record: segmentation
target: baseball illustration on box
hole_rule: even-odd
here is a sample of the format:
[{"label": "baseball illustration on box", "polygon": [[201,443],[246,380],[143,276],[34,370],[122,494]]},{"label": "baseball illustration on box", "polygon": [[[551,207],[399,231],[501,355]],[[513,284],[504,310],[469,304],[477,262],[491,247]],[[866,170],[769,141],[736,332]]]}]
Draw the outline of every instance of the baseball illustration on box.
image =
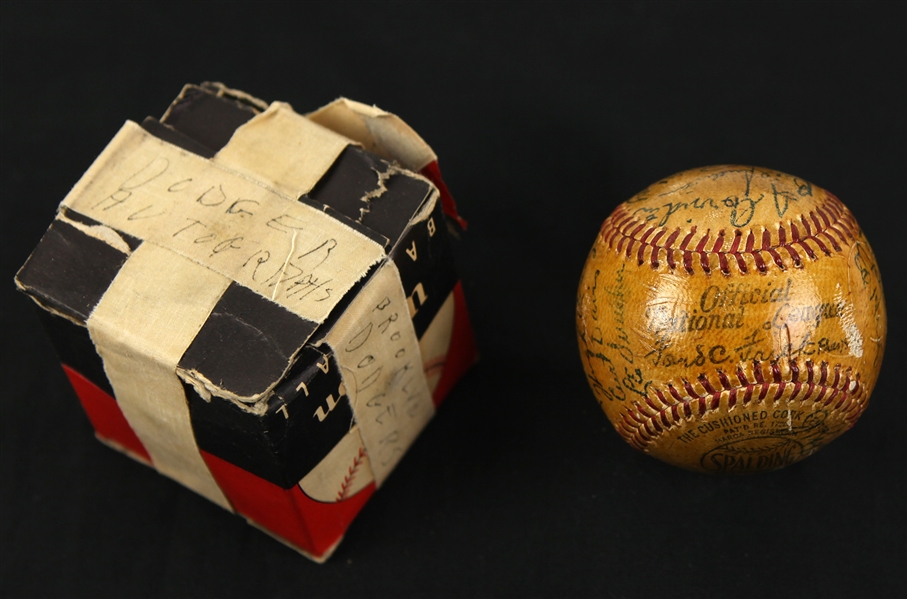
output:
[{"label": "baseball illustration on box", "polygon": [[344,98],[304,117],[279,101],[269,104],[220,84],[187,85],[162,118],[126,123],[63,201],[52,224],[16,277],[16,284],[40,306],[41,318],[99,439],[179,482],[320,562],[329,556],[368,497],[382,484],[454,385],[477,358],[462,288],[453,265],[448,228],[463,225],[429,146],[397,116]]},{"label": "baseball illustration on box", "polygon": [[619,206],[604,222],[589,255],[579,285],[576,320],[579,348],[589,385],[618,433],[633,447],[669,463],[700,472],[741,473],[778,469],[807,457],[853,426],[865,409],[877,379],[885,346],[886,314],[878,266],[868,242],[850,211],[832,194],[804,180],[773,170],[744,166],[718,166],[684,171],[654,184]]}]

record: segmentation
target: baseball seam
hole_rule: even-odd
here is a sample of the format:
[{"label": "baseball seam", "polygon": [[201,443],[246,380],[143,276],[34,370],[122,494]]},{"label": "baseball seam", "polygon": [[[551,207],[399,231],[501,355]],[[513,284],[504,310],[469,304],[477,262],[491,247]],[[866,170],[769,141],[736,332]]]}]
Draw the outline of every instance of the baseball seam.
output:
[{"label": "baseball seam", "polygon": [[731,274],[732,264],[741,273],[746,274],[752,266],[761,273],[766,273],[771,263],[783,271],[790,267],[788,261],[796,268],[803,268],[802,251],[810,260],[817,261],[820,252],[827,256],[834,252],[843,252],[841,244],[848,245],[847,238],[854,239],[859,230],[854,218],[847,208],[832,194],[828,194],[825,203],[787,223],[778,221],[776,234],[763,227],[760,235],[751,229],[747,232],[735,228],[731,235],[720,229],[711,245],[712,231],[708,229],[697,237],[696,224],[684,236],[679,226],[669,233],[668,228],[651,225],[646,221],[641,221],[622,205],[602,224],[601,233],[604,242],[630,260],[635,252],[639,266],[647,262],[654,268],[660,267],[662,255],[669,269],[673,271],[680,267],[692,275],[697,264],[706,275],[716,269],[726,276]]},{"label": "baseball seam", "polygon": [[364,460],[366,453],[364,448],[360,447],[357,455],[354,459],[352,465],[349,467],[348,472],[345,476],[337,495],[336,499],[338,502],[346,499],[351,488],[352,488],[352,484],[359,469]]},{"label": "baseball seam", "polygon": [[703,392],[698,392],[689,380],[683,378],[680,387],[668,382],[666,389],[657,389],[646,396],[643,403],[636,401],[621,414],[621,419],[616,428],[631,445],[644,451],[651,442],[673,427],[693,418],[695,412],[700,417],[718,409],[723,401],[731,411],[739,403],[745,407],[751,403],[762,404],[768,397],[772,401],[780,400],[788,387],[793,389],[786,402],[804,402],[809,399],[842,413],[851,427],[862,413],[866,402],[865,389],[858,373],[852,376],[850,367],[842,374],[840,364],[833,367],[833,380],[829,381],[829,364],[823,360],[818,366],[810,360],[806,361],[802,372],[796,360],[789,360],[790,380],[785,380],[779,362],[769,362],[769,378],[763,371],[763,362],[755,360],[750,378],[740,366],[732,375],[739,383],[733,385],[730,375],[717,368],[718,385],[713,384],[704,373],[696,379]]}]

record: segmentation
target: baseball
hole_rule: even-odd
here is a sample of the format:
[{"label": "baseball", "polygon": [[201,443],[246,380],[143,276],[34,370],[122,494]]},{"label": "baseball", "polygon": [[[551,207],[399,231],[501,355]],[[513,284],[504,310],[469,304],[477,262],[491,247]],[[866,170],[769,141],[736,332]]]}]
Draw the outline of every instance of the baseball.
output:
[{"label": "baseball", "polygon": [[886,337],[886,314],[878,266],[868,242],[850,211],[832,194],[800,178],[762,168],[724,165],[686,171],[657,182],[620,205],[604,222],[589,255],[579,284],[576,320],[579,347],[586,376],[596,398],[620,435],[633,447],[669,463],[695,471],[717,473],[746,473],[780,468],[807,457],[854,425],[865,409],[879,373]]}]

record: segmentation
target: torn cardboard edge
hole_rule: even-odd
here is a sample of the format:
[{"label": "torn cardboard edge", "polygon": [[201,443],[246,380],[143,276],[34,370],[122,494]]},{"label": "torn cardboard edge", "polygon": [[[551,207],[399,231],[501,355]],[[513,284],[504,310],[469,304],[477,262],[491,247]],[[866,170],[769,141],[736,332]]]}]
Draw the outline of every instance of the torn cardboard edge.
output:
[{"label": "torn cardboard edge", "polygon": [[79,230],[89,236],[100,240],[129,257],[133,250],[119,232],[112,228],[102,224],[92,225],[88,225],[73,219],[68,215],[66,210],[59,210],[56,216],[56,220],[62,221]]},{"label": "torn cardboard edge", "polygon": [[[453,222],[452,234],[457,235],[457,229],[466,230],[468,224],[458,213],[455,201],[441,175],[436,154],[426,142],[406,123],[398,117],[379,108],[344,98],[340,98],[307,115],[310,119],[331,130],[350,139],[355,145],[359,145],[388,160],[398,162],[406,168],[424,176],[438,188],[445,213]],[[252,114],[257,114],[268,109],[269,104],[244,92],[229,88],[218,82],[206,82],[199,85],[187,85],[165,113],[160,121],[168,121],[172,116],[172,110],[190,97],[193,93],[201,92],[232,100]]]},{"label": "torn cardboard edge", "polygon": [[361,144],[365,149],[386,159],[396,161],[405,168],[423,176],[438,189],[445,213],[464,231],[469,224],[458,213],[455,201],[441,175],[437,156],[431,148],[410,126],[397,116],[379,108],[344,98],[339,98],[327,105],[305,116],[311,120]]},{"label": "torn cardboard edge", "polygon": [[268,108],[268,103],[246,92],[235,88],[231,88],[220,82],[204,82],[201,87],[215,91],[216,97],[225,97],[236,100],[263,111]]},{"label": "torn cardboard edge", "polygon": [[[396,115],[379,108],[342,97],[312,112],[301,115],[373,153],[388,160],[397,162],[410,171],[419,172],[432,162],[437,161],[437,156],[428,144],[409,125]],[[269,110],[275,103],[270,104],[243,91],[228,87],[220,82],[206,82],[199,85],[187,84],[161,118],[163,122],[170,116],[174,106],[187,97],[187,93],[200,89],[209,91],[218,97],[231,99],[259,113]]]},{"label": "torn cardboard edge", "polygon": [[42,309],[53,315],[64,319],[80,327],[85,327],[85,323],[78,320],[72,316],[63,312],[42,300],[43,298],[32,288],[24,285],[16,278],[14,281],[18,290],[22,292],[38,306]]},{"label": "torn cardboard edge", "polygon": [[408,125],[400,118],[379,108],[344,98],[340,98],[325,106],[306,115],[308,119],[360,144],[367,150],[383,158],[397,162],[410,171],[419,172],[431,162],[437,161],[437,156],[426,142]]}]

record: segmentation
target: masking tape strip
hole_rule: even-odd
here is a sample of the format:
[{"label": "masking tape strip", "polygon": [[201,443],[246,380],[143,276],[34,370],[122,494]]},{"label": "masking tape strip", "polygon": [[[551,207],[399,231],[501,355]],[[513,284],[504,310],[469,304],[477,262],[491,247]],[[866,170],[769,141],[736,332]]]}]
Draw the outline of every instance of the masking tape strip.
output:
[{"label": "masking tape strip", "polygon": [[397,268],[393,262],[389,261],[381,266],[328,333],[324,340],[334,351],[377,486],[382,484],[402,456],[434,414],[434,408],[423,370],[421,354]]},{"label": "masking tape strip", "polygon": [[274,101],[268,109],[237,128],[227,145],[218,152],[212,161],[228,167],[255,179],[267,182],[280,193],[295,199],[310,191],[326,172],[350,142],[350,140],[294,112],[289,104]]},{"label": "masking tape strip", "polygon": [[[350,493],[374,478],[378,487],[435,412],[420,356],[420,346],[410,317],[399,271],[389,260],[371,279],[328,334],[327,341],[334,349],[358,426],[316,469],[322,478],[349,474],[348,453],[353,452],[352,462],[359,475],[341,485],[340,495]],[[242,172],[248,172],[284,194],[296,197],[311,190],[327,169],[350,141],[294,112],[287,104],[273,103],[268,110],[237,129],[227,146],[213,160]],[[339,101],[346,110],[343,114],[375,132],[372,137],[356,141],[374,141],[380,155],[392,150],[391,159],[398,159],[398,154],[430,161],[437,158],[416,133],[394,115],[352,101]],[[320,497],[323,490],[331,487],[331,500],[338,500],[332,485],[323,480],[314,484],[314,470],[304,487]],[[300,154],[315,155],[319,152],[331,158],[313,167],[310,160],[297,164]],[[436,202],[434,197],[414,220],[426,220]],[[359,445],[349,440],[360,437],[365,456],[358,453]],[[367,326],[373,326],[374,335],[360,333]],[[335,469],[337,459],[345,462]]]},{"label": "masking tape strip", "polygon": [[[353,461],[359,471],[370,469],[370,476],[360,474],[357,482],[362,483],[373,477],[379,486],[433,414],[434,409],[420,356],[420,346],[410,318],[399,272],[393,263],[387,262],[370,280],[328,335],[328,344],[353,333],[349,329],[366,326],[367,318],[394,317],[384,328],[394,328],[383,337],[377,332],[371,343],[360,338],[352,341],[353,345],[363,340],[362,347],[350,352],[334,350],[351,400],[359,431],[347,437],[361,436],[366,456],[355,455]],[[274,103],[268,110],[237,129],[229,143],[213,160],[237,170],[253,172],[256,177],[286,194],[295,196],[310,191],[320,177],[309,179],[307,163],[297,169],[293,158],[301,152],[315,152],[300,145],[300,139],[316,139],[333,162],[349,141],[293,112],[288,104]],[[418,135],[395,116],[355,102],[345,101],[344,106],[365,110],[362,123],[372,123],[379,139],[410,156],[431,151]],[[356,384],[365,384],[362,394],[382,388],[380,399],[357,403]],[[415,220],[427,219],[435,199],[420,211]],[[339,447],[331,455],[349,457]],[[382,302],[391,302],[379,309],[374,308]],[[347,464],[337,472],[347,474]],[[324,467],[334,465],[329,459]],[[381,327],[380,319],[372,324]],[[396,376],[392,371],[403,368]]]},{"label": "masking tape strip", "polygon": [[103,361],[105,370],[123,414],[149,453],[156,469],[228,510],[232,508],[213,478],[199,453],[192,428],[188,406],[182,385],[175,373],[177,363],[230,283],[229,279],[165,248],[145,243],[132,253],[88,319],[88,331]]},{"label": "masking tape strip", "polygon": [[308,119],[345,137],[360,143],[367,150],[391,161],[398,161],[403,167],[418,173],[428,164],[437,160],[437,156],[423,139],[399,117],[378,108],[344,98],[340,98],[316,111],[307,115]]},{"label": "masking tape strip", "polygon": [[333,307],[369,269],[386,256],[381,246],[326,214],[279,193],[274,182],[260,182],[157,139],[132,122],[126,123],[61,204],[118,230],[168,249],[251,289],[310,321],[323,323]]}]

